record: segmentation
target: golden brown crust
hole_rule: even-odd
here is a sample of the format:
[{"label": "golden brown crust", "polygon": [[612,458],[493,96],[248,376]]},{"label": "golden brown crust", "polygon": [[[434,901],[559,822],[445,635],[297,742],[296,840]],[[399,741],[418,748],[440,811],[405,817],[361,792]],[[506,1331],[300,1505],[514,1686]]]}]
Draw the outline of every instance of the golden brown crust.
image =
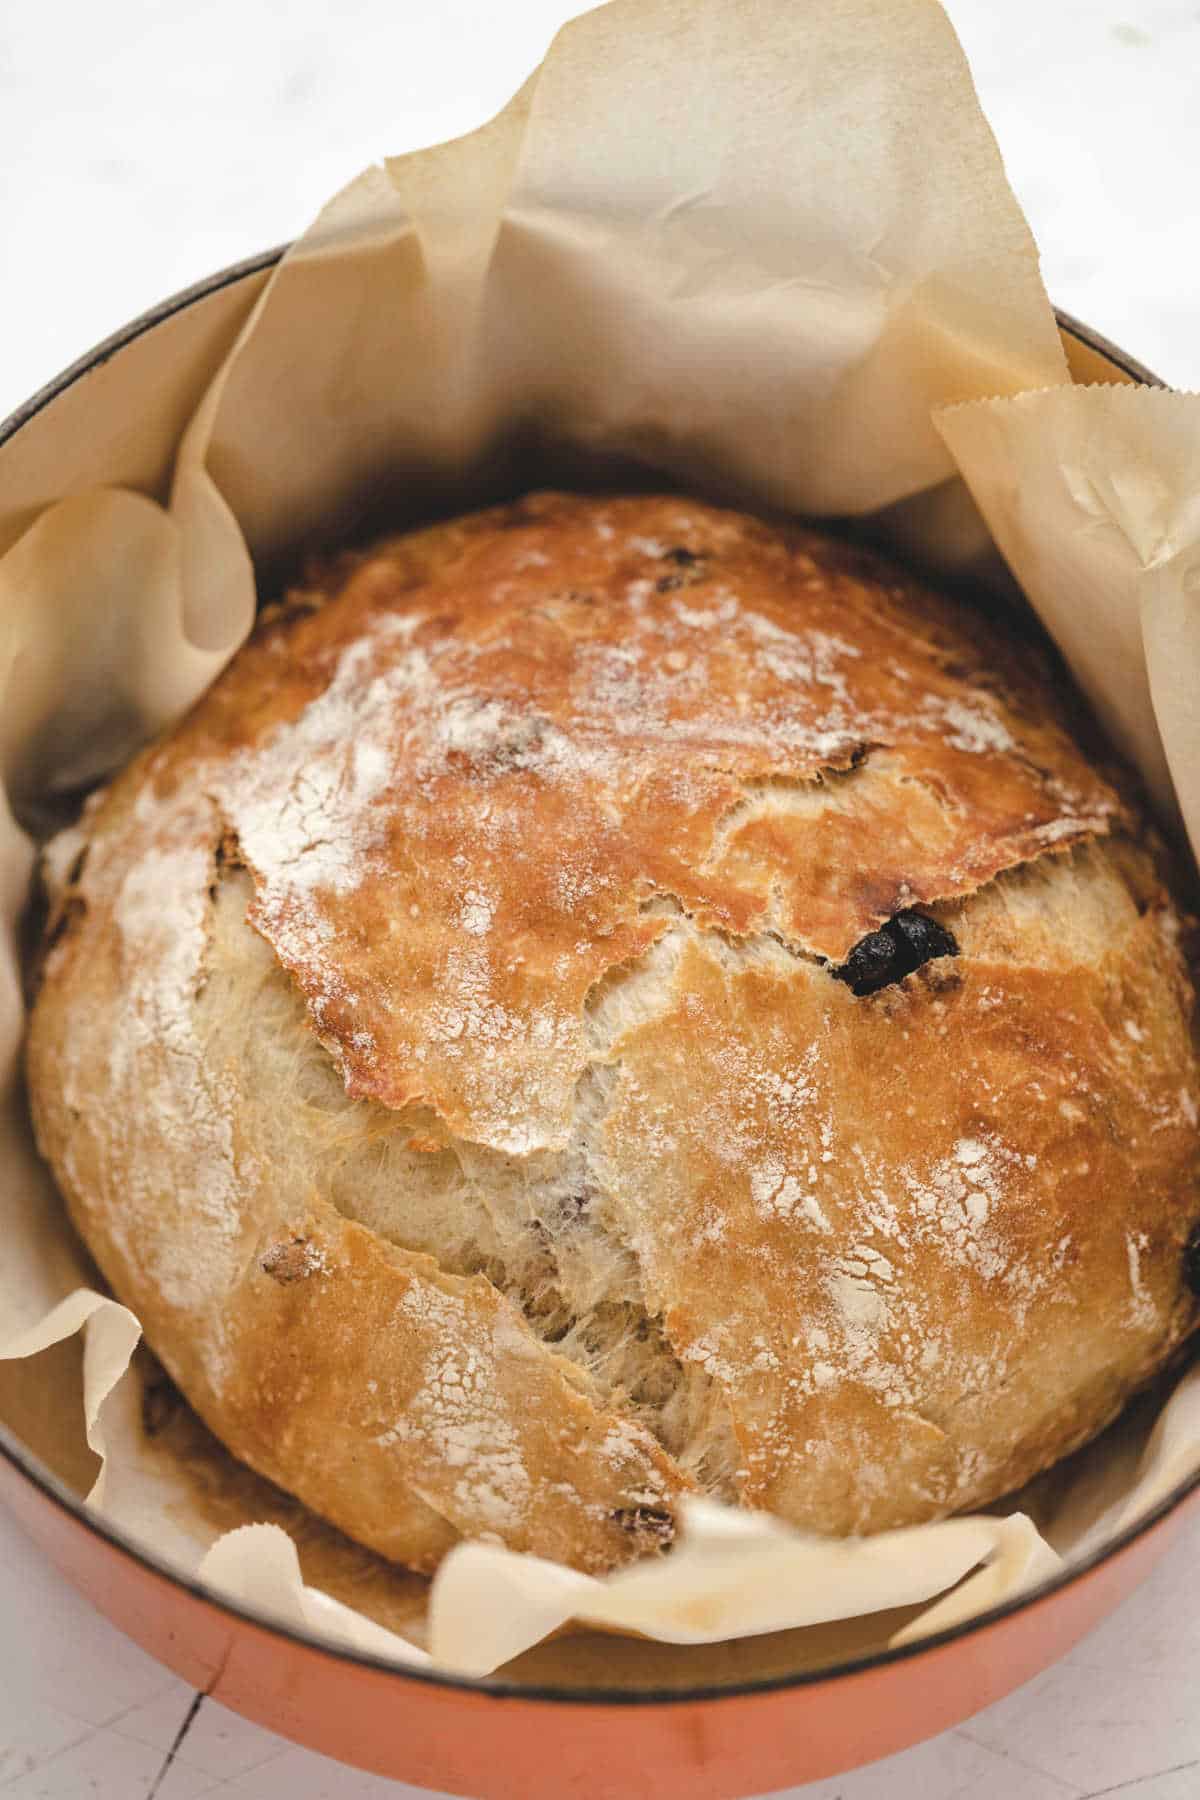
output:
[{"label": "golden brown crust", "polygon": [[[1056,723],[1053,695],[1019,656],[902,577],[832,539],[683,501],[541,496],[340,558],[264,625],[182,727],[138,760],[89,811],[87,852],[33,1017],[28,1067],[39,1136],[96,1258],[187,1395],[237,1454],[385,1555],[430,1567],[457,1534],[482,1532],[591,1568],[612,1566],[668,1535],[672,1500],[695,1479],[824,1530],[872,1529],[988,1500],[1091,1434],[1192,1326],[1179,1250],[1199,1211],[1191,993],[1174,939],[1176,917],[1129,809]],[[332,1125],[289,1064],[259,1093],[254,1060],[307,1035],[298,1014],[243,1044],[228,1023],[267,994],[253,948],[214,924],[223,865],[248,870],[263,967],[285,971],[358,1107]],[[863,999],[829,973],[882,920],[920,905],[953,931],[962,952]],[[347,1172],[350,1141],[398,1159],[408,1191],[474,1209],[469,1254],[410,1213],[384,1233]],[[621,1332],[656,1346],[653,1378],[632,1382]],[[713,1398],[701,1424],[678,1422],[687,1377]],[[676,1381],[669,1453],[650,1431]],[[727,1427],[734,1463],[713,1474]]]},{"label": "golden brown crust", "polygon": [[620,1080],[606,1124],[612,1194],[681,1357],[697,1360],[727,1387],[744,1456],[743,1500],[825,1530],[876,1529],[986,1501],[1022,1482],[1104,1422],[1192,1323],[1195,1307],[1180,1278],[1183,1243],[1197,1212],[1192,1050],[1183,1015],[1161,1009],[1176,974],[1161,915],[1138,918],[1132,907],[1116,943],[1094,970],[1037,968],[964,953],[862,1001],[814,967],[715,958],[703,939],[688,943],[672,1009],[619,1042]]},{"label": "golden brown crust", "polygon": [[[189,793],[173,811],[146,804],[145,789],[123,782],[104,804],[90,841],[79,926],[50,954],[29,1037],[28,1066],[35,1121],[80,1230],[113,1288],[138,1311],[148,1340],[196,1409],[239,1457],[375,1549],[417,1569],[432,1568],[459,1536],[489,1536],[599,1571],[629,1558],[630,1520],[640,1506],[665,1507],[686,1482],[646,1431],[592,1404],[573,1365],[538,1343],[518,1311],[485,1280],[444,1275],[430,1257],[396,1248],[342,1217],[317,1191],[295,1186],[259,1143],[259,1095],[253,1069],[231,1078],[231,1058],[204,1036],[210,925],[222,826],[209,802]],[[231,1007],[223,1009],[230,1034],[245,1028]]]},{"label": "golden brown crust", "polygon": [[[644,499],[595,503],[542,494],[519,504],[385,543],[352,567],[335,606],[284,616],[260,633],[181,731],[147,762],[144,780],[161,794],[221,757],[213,792],[259,889],[253,920],[299,983],[352,1091],[394,1107],[424,1100],[465,1136],[519,1153],[560,1140],[587,1049],[579,1020],[586,994],[612,968],[639,954],[664,928],[642,908],[669,894],[706,926],[742,933],[768,928],[834,961],[895,910],[970,891],[1002,869],[1105,828],[1119,804],[1029,689],[994,693],[969,677],[985,663],[933,599],[834,541],[679,501]],[[777,784],[808,802],[782,823],[763,814]],[[847,807],[835,774],[863,756]],[[402,959],[381,949],[403,933]]]}]

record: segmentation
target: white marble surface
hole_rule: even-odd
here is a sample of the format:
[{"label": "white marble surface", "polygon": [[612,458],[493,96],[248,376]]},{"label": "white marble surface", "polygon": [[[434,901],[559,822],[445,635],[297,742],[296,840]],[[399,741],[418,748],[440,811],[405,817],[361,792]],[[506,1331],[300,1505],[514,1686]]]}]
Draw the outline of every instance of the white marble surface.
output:
[{"label": "white marble surface", "polygon": [[[293,0],[286,8],[259,0],[110,0],[90,8],[78,0],[6,1],[0,8],[0,259],[4,271],[0,366],[0,417],[97,339],[189,281],[297,233],[328,195],[373,158],[468,130],[501,105],[535,62],[553,29],[579,7],[563,0],[511,0],[493,7],[465,1]],[[1200,333],[1194,326],[1200,279],[1200,6],[1173,0],[947,0],[1018,192],[1040,241],[1051,297],[1120,343],[1177,386],[1200,385]]]},{"label": "white marble surface", "polygon": [[[325,196],[373,157],[463,131],[494,110],[527,72],[554,26],[576,9],[557,0],[509,0],[505,6],[404,0],[325,0],[105,0],[45,0],[37,7],[0,3],[0,213],[4,267],[0,415],[118,324],[192,279],[297,232]],[[1179,386],[1200,385],[1200,5],[1154,0],[948,0],[1018,192],[1040,241],[1051,295]],[[192,1702],[189,1690],[127,1643],[65,1586],[0,1513],[0,1797],[13,1800],[401,1800],[410,1789],[354,1773],[286,1744],[205,1701],[164,1776],[163,1762]],[[803,1790],[806,1800],[1070,1800],[1118,1793],[1125,1800],[1195,1800],[1200,1793],[1200,1575],[1194,1531],[1122,1612],[1063,1662],[1012,1698],[936,1741],[863,1772]]]}]

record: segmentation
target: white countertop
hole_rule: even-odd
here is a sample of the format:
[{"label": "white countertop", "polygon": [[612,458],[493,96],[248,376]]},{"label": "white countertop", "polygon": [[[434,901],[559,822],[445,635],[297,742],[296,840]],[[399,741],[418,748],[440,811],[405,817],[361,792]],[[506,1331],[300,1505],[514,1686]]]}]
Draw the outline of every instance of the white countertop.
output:
[{"label": "white countertop", "polygon": [[[286,8],[261,0],[106,0],[104,6],[49,0],[35,6],[0,5],[0,205],[4,250],[0,416],[112,329],[188,282],[298,232],[328,194],[373,158],[465,131],[504,103],[573,6],[558,0],[508,0],[506,5],[378,0],[291,0]],[[1200,385],[1200,5],[1158,0],[946,0],[973,63],[977,85],[1040,243],[1051,296],[1178,386]],[[415,1790],[353,1772],[289,1745],[205,1700],[162,1779],[163,1764],[193,1701],[191,1691],[116,1633],[64,1584],[0,1512],[0,1798],[11,1800],[399,1800]],[[865,1771],[803,1789],[805,1800],[1052,1800],[1195,1800],[1200,1793],[1200,1538],[1193,1530],[1124,1609],[1065,1660],[1010,1699],[933,1742]]]}]

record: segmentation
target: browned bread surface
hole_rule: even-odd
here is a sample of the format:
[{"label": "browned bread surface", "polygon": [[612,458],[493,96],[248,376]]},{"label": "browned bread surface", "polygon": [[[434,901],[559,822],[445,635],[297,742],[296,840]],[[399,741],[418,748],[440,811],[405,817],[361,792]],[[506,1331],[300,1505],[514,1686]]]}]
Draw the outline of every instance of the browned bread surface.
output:
[{"label": "browned bread surface", "polygon": [[669,1542],[678,1495],[696,1487],[834,1534],[917,1521],[995,1499],[1097,1431],[1194,1325],[1181,1248],[1200,1212],[1192,992],[1178,945],[1179,920],[1138,817],[1058,725],[1055,695],[1025,657],[895,571],[829,538],[674,498],[538,496],[334,559],[261,628],[187,720],[119,776],[50,855],[59,890],[27,1054],[35,1127],[85,1241],[187,1397],[236,1455],[385,1556],[429,1569],[458,1537],[483,1535],[598,1571]]}]

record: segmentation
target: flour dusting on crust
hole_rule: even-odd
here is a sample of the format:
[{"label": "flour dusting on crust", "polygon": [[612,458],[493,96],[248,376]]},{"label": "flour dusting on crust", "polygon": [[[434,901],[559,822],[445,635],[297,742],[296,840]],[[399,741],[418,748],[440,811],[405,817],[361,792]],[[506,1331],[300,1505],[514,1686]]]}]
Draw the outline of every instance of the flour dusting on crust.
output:
[{"label": "flour dusting on crust", "polygon": [[[1196,1075],[1176,917],[1130,808],[1057,724],[1053,692],[1012,650],[900,575],[834,540],[673,498],[535,497],[380,546],[317,572],[301,606],[278,608],[183,726],[124,776],[55,859],[65,935],[48,960],[45,1010],[74,1041],[63,1068],[35,1083],[43,1135],[85,1230],[138,1307],[160,1305],[164,1355],[237,1452],[384,1552],[431,1567],[456,1534],[483,1535],[599,1569],[664,1547],[678,1495],[694,1485],[824,1531],[868,1531],[986,1502],[1093,1433],[1194,1323],[1178,1257],[1197,1211]],[[833,977],[864,939],[916,910],[935,920],[937,951],[904,979],[861,993]]]}]

